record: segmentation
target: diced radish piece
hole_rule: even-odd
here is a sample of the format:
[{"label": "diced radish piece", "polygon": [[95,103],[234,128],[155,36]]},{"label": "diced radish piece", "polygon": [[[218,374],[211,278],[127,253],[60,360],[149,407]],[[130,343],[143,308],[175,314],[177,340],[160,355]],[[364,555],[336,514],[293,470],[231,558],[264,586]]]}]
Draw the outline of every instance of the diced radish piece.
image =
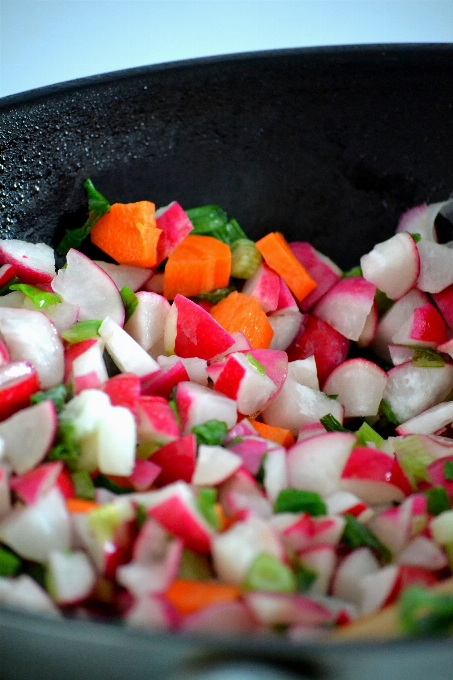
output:
[{"label": "diced radish piece", "polygon": [[275,503],[280,491],[288,487],[288,477],[286,459],[286,452],[283,446],[269,451],[268,450],[263,461],[264,475],[263,485],[267,496],[272,503]]},{"label": "diced radish piece", "polygon": [[451,357],[453,358],[453,338],[452,338],[440,344],[435,349],[439,352],[447,354]]},{"label": "diced radish piece", "polygon": [[417,245],[420,257],[420,272],[417,283],[418,288],[423,291],[430,293],[438,293],[449,286],[453,284],[453,250],[445,245],[426,240],[421,240]]},{"label": "diced radish piece", "polygon": [[58,489],[54,488],[32,505],[16,508],[0,521],[0,539],[22,557],[38,562],[46,562],[52,550],[68,550],[70,546],[70,528],[69,517],[64,499]]},{"label": "diced radish piece", "polygon": [[319,391],[319,383],[317,375],[317,371],[316,362],[314,356],[312,356],[307,358],[289,362],[288,367],[288,375],[299,384],[303,385]]},{"label": "diced radish piece", "polygon": [[269,322],[274,332],[270,346],[270,349],[282,350],[286,350],[296,338],[300,330],[303,318],[303,315],[297,310],[290,309],[289,311],[276,312],[268,316]]},{"label": "diced radish piece", "polygon": [[329,589],[330,582],[336,565],[336,555],[335,548],[330,545],[318,545],[306,549],[298,554],[299,559],[302,561],[303,565],[314,571],[317,575],[309,590],[310,594],[326,595]]},{"label": "diced radish piece", "polygon": [[195,383],[187,382],[181,382],[177,384],[175,397],[176,404],[180,418],[182,434],[186,434],[190,433],[195,425],[199,425],[210,420],[216,419],[225,422],[230,430],[237,422],[237,409],[235,401],[219,393]]},{"label": "diced radish piece", "polygon": [[241,457],[232,452],[220,446],[212,446],[200,445],[198,448],[198,455],[195,470],[191,481],[193,485],[202,486],[216,486],[225,481],[241,467],[242,463]]},{"label": "diced radish piece", "polygon": [[48,318],[42,312],[23,309],[0,308],[0,331],[7,346],[13,361],[26,361],[33,365],[37,372],[42,389],[47,389],[62,382],[64,373],[64,355],[62,342],[55,328]]},{"label": "diced radish piece", "polygon": [[55,462],[45,463],[18,476],[13,476],[10,480],[10,488],[27,504],[33,504],[49,491],[56,483],[57,479],[63,468],[63,464],[60,460]]},{"label": "diced radish piece", "polygon": [[[453,327],[453,284],[436,293],[432,294],[434,300],[442,315],[451,330]],[[438,351],[444,351],[443,349]]]},{"label": "diced radish piece", "polygon": [[363,330],[368,316],[373,305],[376,286],[362,277],[352,277],[339,280],[316,305],[313,311],[316,316],[326,322],[348,339],[357,341]]},{"label": "diced radish piece", "polygon": [[[94,388],[98,388],[108,380],[108,375],[103,356],[103,350],[101,342],[95,342],[85,351],[81,353],[72,360],[72,377],[74,384],[81,378],[90,374],[94,374],[94,379],[91,381]],[[76,394],[81,390],[75,389]]]},{"label": "diced radish piece", "polygon": [[397,228],[398,233],[405,231],[416,234],[417,232],[424,239],[432,241],[437,241],[437,237],[435,229],[435,219],[439,213],[448,216],[451,212],[453,201],[449,200],[428,205],[424,204],[413,207],[404,213],[400,218]]},{"label": "diced radish piece", "polygon": [[301,303],[301,310],[307,311],[339,280],[342,273],[340,268],[329,258],[318,251],[307,242],[291,242],[289,245],[293,253],[310,275],[316,281],[317,286]]},{"label": "diced radish piece", "polygon": [[189,380],[204,386],[208,386],[207,360],[196,357],[182,358],[175,355],[169,356],[169,357],[162,355],[157,357],[157,361],[160,367],[164,369],[180,361],[181,361],[189,377],[184,380]]},{"label": "diced radish piece", "polygon": [[400,568],[396,565],[389,565],[378,570],[365,575],[360,581],[360,597],[359,606],[362,614],[368,614],[378,610],[390,601],[391,596],[396,586]]},{"label": "diced radish piece", "polygon": [[238,411],[246,415],[252,415],[262,410],[276,391],[276,385],[268,376],[256,367],[246,354],[235,353],[228,356],[214,384],[214,389],[237,402]]},{"label": "diced radish piece", "polygon": [[307,423],[303,425],[300,429],[297,439],[297,441],[300,441],[326,433],[326,429],[322,423],[318,422],[314,422],[312,423]]},{"label": "diced radish piece", "polygon": [[280,276],[264,262],[259,265],[257,270],[245,283],[243,287],[242,292],[250,296],[257,298],[260,303],[262,308],[265,313],[271,312],[277,309],[280,292]]},{"label": "diced radish piece", "polygon": [[447,339],[447,331],[445,323],[442,317],[432,304],[427,304],[414,310],[410,317],[392,337],[392,342],[396,344],[404,344],[431,347],[435,347],[439,344],[444,343]]},{"label": "diced radish piece", "polygon": [[448,364],[442,367],[430,368],[418,367],[408,362],[392,368],[388,373],[388,378],[383,397],[389,405],[399,422],[403,423],[443,400],[453,388],[453,366]]},{"label": "diced radish piece", "polygon": [[196,463],[197,443],[195,435],[189,434],[173,441],[158,449],[152,456],[152,462],[160,467],[161,471],[156,481],[157,486],[164,486],[180,480],[190,483],[194,474]]},{"label": "diced radish piece", "polygon": [[270,450],[278,448],[278,445],[270,441],[258,436],[247,436],[235,443],[234,442],[229,445],[229,450],[230,450],[239,456],[245,469],[254,477],[258,474],[264,455]]},{"label": "diced radish piece", "polygon": [[420,272],[420,260],[416,244],[410,233],[402,232],[396,234],[389,239],[374,246],[372,250],[361,258],[360,263],[364,278],[369,281],[386,294],[391,299],[399,299],[415,286]]},{"label": "diced radish piece", "polygon": [[115,376],[105,381],[102,388],[105,393],[109,396],[110,401],[113,406],[122,406],[129,409],[136,416],[138,400],[141,394],[141,382],[139,377],[132,373],[124,373]]},{"label": "diced radish piece", "polygon": [[174,201],[168,205],[157,210],[155,214],[157,228],[162,230],[158,243],[158,255],[157,259],[158,263],[162,262],[193,229],[193,225],[185,212],[178,202]]},{"label": "diced radish piece", "polygon": [[[62,302],[42,308],[40,311],[47,316],[54,325],[58,332],[60,333],[68,329],[72,325],[77,322],[79,314],[79,307],[80,306],[65,302]],[[36,306],[30,298],[25,297],[22,307],[25,309],[30,309],[36,311]]]},{"label": "diced radish piece", "polygon": [[134,628],[158,630],[173,630],[179,628],[180,624],[180,616],[177,611],[162,594],[149,594],[145,597],[141,598],[135,602],[131,609],[125,614],[125,623]]},{"label": "diced radish piece", "polygon": [[324,496],[328,496],[339,489],[340,481],[346,462],[357,440],[355,435],[342,432],[330,432],[325,434],[296,443],[289,451],[287,459],[289,487],[293,488],[314,491]]},{"label": "diced radish piece", "polygon": [[288,376],[281,391],[262,413],[262,418],[265,423],[282,427],[291,430],[296,437],[300,428],[307,423],[315,422],[330,413],[341,423],[343,419],[343,407],[338,401],[330,399],[322,392],[300,384]]},{"label": "diced radish piece", "polygon": [[451,500],[453,497],[453,481],[447,478],[445,471],[445,464],[453,463],[453,456],[449,455],[436,460],[429,464],[426,469],[429,480],[434,486],[442,486],[445,490],[450,498]]},{"label": "diced radish piece", "polygon": [[6,344],[2,338],[0,338],[0,367],[10,363],[11,359],[9,352],[9,351]]},{"label": "diced radish piece", "polygon": [[104,340],[106,348],[115,363],[122,372],[130,372],[134,373],[140,377],[148,376],[159,371],[159,367],[156,361],[120,326],[111,318],[107,315],[98,330],[100,337]]},{"label": "diced radish piece", "polygon": [[4,516],[10,511],[11,507],[11,497],[9,483],[9,476],[7,468],[3,466],[0,466],[0,519]]},{"label": "diced radish piece", "polygon": [[119,406],[113,406],[99,418],[97,426],[97,457],[99,469],[102,473],[124,476],[130,475],[134,469],[136,442],[136,433],[134,417],[129,409]]},{"label": "diced radish piece", "polygon": [[252,497],[261,501],[266,501],[264,493],[253,476],[243,468],[240,468],[234,475],[221,485],[219,489],[218,500],[228,515],[233,516],[236,511],[231,509],[231,494],[234,494],[236,498],[243,497]]},{"label": "diced radish piece", "polygon": [[443,549],[439,547],[436,543],[425,536],[415,536],[407,545],[404,549],[397,557],[397,562],[402,565],[406,565],[420,567],[428,570],[437,571],[448,567],[448,558]]},{"label": "diced radish piece", "polygon": [[16,271],[14,267],[10,264],[3,264],[0,268],[0,287],[4,287],[9,281],[16,276]]},{"label": "diced radish piece", "polygon": [[350,514],[363,523],[368,522],[374,515],[374,511],[356,495],[348,491],[340,490],[325,499],[328,515],[340,515]]},{"label": "diced radish piece", "polygon": [[34,468],[38,463],[42,461],[52,446],[57,430],[57,419],[55,407],[51,400],[45,400],[35,405],[22,409],[0,424],[0,437],[4,443],[4,453],[16,474],[22,474]]},{"label": "diced radish piece", "polygon": [[22,574],[14,579],[0,579],[1,582],[6,584],[4,588],[0,586],[0,602],[4,605],[11,608],[16,608],[34,613],[44,614],[47,616],[60,617],[61,615],[56,605],[44,589],[31,577],[27,574]]},{"label": "diced radish piece", "polygon": [[113,281],[120,292],[125,285],[135,293],[141,289],[151,277],[154,272],[150,269],[135,266],[111,263],[102,261],[94,260],[95,264],[105,271]]},{"label": "diced radish piece", "polygon": [[373,362],[360,358],[355,358],[344,362],[331,373],[324,385],[323,391],[329,395],[338,395],[338,399],[345,409],[345,417],[372,416],[378,413],[379,408],[387,381],[387,374]]},{"label": "diced radish piece", "polygon": [[34,244],[16,239],[2,239],[0,242],[0,265],[9,264],[13,266],[17,275],[23,283],[35,285],[41,283],[49,282],[55,277],[55,257],[53,249],[45,243],[40,243]]},{"label": "diced radish piece", "polygon": [[22,308],[24,304],[26,297],[21,291],[15,291],[15,290],[0,297],[0,307],[7,307]]},{"label": "diced radish piece", "polygon": [[327,323],[311,314],[309,314],[305,317],[304,324],[304,329],[297,339],[288,349],[288,357],[289,361],[305,359],[311,356],[315,357],[319,381],[322,386],[328,376],[334,368],[345,360],[349,349],[349,340]]},{"label": "diced radish piece", "polygon": [[182,361],[177,359],[174,363],[154,374],[149,378],[144,378],[141,388],[143,395],[152,395],[164,397],[169,399],[174,387],[180,382],[189,380],[189,375]]},{"label": "diced radish piece", "polygon": [[102,354],[104,347],[103,342],[98,338],[90,338],[71,344],[67,344],[64,350],[64,361],[65,365],[64,374],[64,382],[67,383],[72,381],[72,367],[75,359],[87,351],[95,345],[99,345],[100,352]]},{"label": "diced radish piece", "polygon": [[163,296],[164,284],[164,276],[163,272],[154,272],[154,273],[144,286],[143,288],[145,291],[157,293]]},{"label": "diced radish piece", "polygon": [[379,319],[378,314],[378,309],[376,303],[374,303],[364,325],[363,329],[357,342],[358,347],[362,348],[367,347],[372,343],[375,338],[377,331]]},{"label": "diced radish piece", "polygon": [[157,396],[143,396],[139,398],[137,405],[137,435],[139,443],[156,443],[159,447],[176,440],[179,436],[179,429],[174,412],[165,398]]},{"label": "diced radish piece", "polygon": [[30,402],[30,396],[34,393],[39,390],[39,384],[38,375],[34,367],[26,362],[11,362],[0,367],[0,421],[9,417],[17,411],[27,406]]},{"label": "diced radish piece", "polygon": [[332,588],[333,595],[339,598],[359,604],[361,599],[360,584],[362,578],[368,575],[373,574],[379,571],[380,566],[378,561],[369,548],[365,547],[361,547],[354,550],[342,560],[336,571],[333,581]]},{"label": "diced radish piece", "polygon": [[409,347],[396,345],[388,345],[388,349],[392,364],[396,366],[412,361],[415,353],[415,350]]},{"label": "diced radish piece", "polygon": [[398,426],[396,430],[399,435],[418,434],[430,434],[442,429],[453,422],[453,402],[443,402],[428,409]]},{"label": "diced radish piece", "polygon": [[335,613],[330,610],[322,604],[313,599],[296,594],[271,593],[259,592],[252,592],[245,595],[246,602],[256,618],[264,625],[304,625],[313,627],[332,624],[336,617]]},{"label": "diced radish piece", "polygon": [[166,321],[165,336],[165,347],[168,354],[175,354],[181,357],[198,357],[208,361],[231,348],[235,341],[233,337],[218,324],[208,312],[194,302],[177,293]]},{"label": "diced radish piece", "polygon": [[133,561],[127,564],[120,566],[117,572],[117,578],[118,582],[129,590],[135,597],[140,598],[151,593],[164,592],[171,584],[178,572],[184,545],[181,540],[168,540],[168,534],[166,534],[164,543],[160,546],[160,550],[154,549],[153,555],[150,553],[146,562],[137,562]]},{"label": "diced radish piece", "polygon": [[49,556],[48,567],[48,583],[49,591],[53,598],[58,604],[63,605],[73,604],[85,599],[90,595],[95,583],[96,575],[93,567],[86,554],[82,551],[78,551],[67,553],[60,551],[52,551]]},{"label": "diced radish piece", "polygon": [[153,484],[161,472],[161,467],[151,460],[145,460],[137,459],[135,462],[134,468],[129,478],[131,483],[136,491],[145,491]]},{"label": "diced radish piece", "polygon": [[124,326],[124,328],[145,351],[150,351],[155,344],[164,337],[165,326],[168,315],[170,311],[170,304],[163,296],[156,293],[141,291],[136,294],[138,305]]},{"label": "diced radish piece", "polygon": [[452,543],[453,539],[453,510],[449,510],[441,513],[432,519],[429,525],[430,531],[435,541],[440,545],[448,545]]},{"label": "diced radish piece", "polygon": [[197,509],[194,494],[190,486],[182,481],[179,481],[153,493],[153,496],[148,506],[148,514],[159,522],[165,529],[178,538],[180,538],[189,549],[202,554],[209,554],[214,533]]},{"label": "diced radish piece", "polygon": [[262,553],[267,553],[281,559],[283,555],[283,547],[276,532],[267,522],[253,516],[245,521],[236,523],[226,531],[213,537],[212,546],[212,552],[215,569],[221,580],[229,583],[241,585],[245,580],[247,573],[255,558]]},{"label": "diced radish piece", "polygon": [[369,447],[358,446],[352,450],[342,472],[340,485],[342,489],[348,490],[356,495],[366,503],[373,504],[395,502],[401,502],[405,496],[411,493],[411,486],[401,469],[398,462],[383,452]]},{"label": "diced radish piece", "polygon": [[118,288],[108,274],[85,255],[74,249],[70,249],[67,254],[67,267],[60,269],[57,275],[52,282],[52,288],[57,293],[67,302],[80,306],[79,317],[80,321],[96,319],[102,320],[109,316],[118,324],[122,326],[124,322],[124,306]]},{"label": "diced radish piece", "polygon": [[283,512],[273,516],[272,523],[281,533],[285,543],[292,550],[298,552],[317,545],[328,545],[337,546],[344,531],[345,521],[343,517],[313,517],[307,513],[304,513],[295,519],[293,513],[288,513],[286,520]]},{"label": "diced radish piece", "polygon": [[252,614],[243,602],[233,601],[210,605],[199,611],[184,617],[181,630],[191,633],[215,634],[220,635],[229,635],[248,634],[256,629],[257,623]]},{"label": "diced radish piece", "polygon": [[229,431],[226,436],[223,442],[226,445],[230,443],[235,439],[239,437],[252,436],[257,436],[257,431],[250,421],[246,418],[244,418],[233,427]]},{"label": "diced radish piece", "polygon": [[278,303],[277,307],[276,312],[285,312],[296,311],[299,309],[297,303],[287,285],[284,280],[280,277],[280,290]]}]

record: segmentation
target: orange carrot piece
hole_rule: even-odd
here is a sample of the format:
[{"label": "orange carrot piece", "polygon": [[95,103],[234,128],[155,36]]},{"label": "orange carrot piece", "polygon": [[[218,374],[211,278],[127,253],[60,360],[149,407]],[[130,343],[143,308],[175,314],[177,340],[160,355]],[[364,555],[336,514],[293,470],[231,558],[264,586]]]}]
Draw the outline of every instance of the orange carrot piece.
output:
[{"label": "orange carrot piece", "polygon": [[236,600],[240,598],[241,592],[238,586],[227,584],[186,579],[175,579],[166,592],[167,600],[183,615],[191,614],[211,605],[218,603]]},{"label": "orange carrot piece", "polygon": [[270,425],[251,419],[250,421],[253,426],[261,437],[275,442],[286,448],[288,448],[295,443],[295,438],[291,431],[285,428]]},{"label": "orange carrot piece", "polygon": [[178,293],[187,297],[194,297],[201,293],[207,292],[228,286],[231,270],[231,252],[229,246],[214,237],[194,234],[188,234],[168,257],[164,273],[164,296],[168,299],[173,299]]},{"label": "orange carrot piece", "polygon": [[212,308],[211,314],[216,321],[226,330],[230,333],[241,331],[245,335],[250,344],[253,349],[263,349],[268,348],[272,340],[273,334],[273,330],[268,319],[257,298],[241,293],[234,291]]},{"label": "orange carrot piece", "polygon": [[134,203],[111,205],[110,211],[101,217],[91,231],[91,239],[94,244],[121,264],[153,268],[157,263],[157,246],[162,230],[157,228],[155,217],[155,205],[147,200]]},{"label": "orange carrot piece", "polygon": [[278,232],[271,232],[256,243],[257,247],[267,264],[280,275],[300,303],[316,286],[317,284],[310,276],[306,270],[292,252],[286,240],[282,234]]},{"label": "orange carrot piece", "polygon": [[66,499],[66,505],[69,512],[75,514],[87,513],[100,507],[98,503],[94,501],[78,498],[73,497]]}]

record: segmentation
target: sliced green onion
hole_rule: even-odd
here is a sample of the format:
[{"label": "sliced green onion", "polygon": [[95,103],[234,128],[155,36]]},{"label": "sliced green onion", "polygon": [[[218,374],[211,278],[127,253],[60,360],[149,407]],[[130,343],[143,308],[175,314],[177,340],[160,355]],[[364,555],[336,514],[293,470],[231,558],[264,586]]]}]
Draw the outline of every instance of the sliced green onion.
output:
[{"label": "sliced green onion", "polygon": [[364,546],[374,549],[381,559],[387,563],[391,561],[392,556],[390,551],[368,527],[360,522],[352,515],[347,514],[344,516],[346,520],[346,524],[342,536],[342,540],[349,548],[354,549]]},{"label": "sliced green onion", "polygon": [[249,239],[245,233],[240,226],[236,219],[232,218],[228,222],[225,226],[225,231],[228,238],[223,240],[230,245],[239,240],[244,239]]},{"label": "sliced green onion", "polygon": [[383,291],[377,289],[375,295],[374,299],[377,306],[379,319],[394,305],[394,301],[389,298]]},{"label": "sliced green onion", "polygon": [[127,322],[137,307],[139,301],[137,297],[133,291],[127,286],[123,286],[120,292],[121,297],[123,301],[125,308],[125,321]]},{"label": "sliced green onion", "polygon": [[8,577],[15,576],[19,571],[21,567],[22,563],[21,559],[17,555],[13,553],[9,550],[2,547],[0,547],[0,577]]},{"label": "sliced green onion", "polygon": [[45,291],[37,287],[31,285],[20,283],[10,285],[10,290],[18,290],[24,293],[33,303],[37,309],[41,309],[45,307],[54,305],[62,302],[62,298],[58,294]]},{"label": "sliced green onion", "polygon": [[53,461],[61,460],[67,465],[70,471],[77,471],[78,465],[81,453],[81,447],[76,434],[76,430],[74,425],[71,421],[60,420],[57,432],[57,443],[50,451],[47,458]]},{"label": "sliced green onion", "polygon": [[220,528],[220,519],[215,506],[217,498],[217,489],[213,488],[202,488],[199,492],[196,498],[196,504],[200,513],[212,528],[217,532]]},{"label": "sliced green onion", "polygon": [[383,444],[384,440],[379,433],[374,430],[365,420],[360,427],[356,432],[359,441],[362,445],[366,446],[368,442],[374,443],[378,448]]},{"label": "sliced green onion", "polygon": [[262,375],[266,375],[266,371],[264,367],[252,354],[248,353],[245,354],[245,355],[251,365]]},{"label": "sliced green onion", "polygon": [[434,593],[418,586],[412,586],[404,591],[399,602],[399,610],[401,626],[406,633],[411,635],[418,636],[437,635],[441,633],[450,633],[453,625],[453,595]]},{"label": "sliced green onion", "polygon": [[95,496],[95,486],[91,477],[86,470],[79,470],[72,473],[71,476],[74,485],[75,491],[75,496],[78,498],[82,498],[88,500],[94,500]]},{"label": "sliced green onion", "polygon": [[192,431],[196,436],[198,445],[202,444],[207,445],[221,445],[228,431],[228,427],[225,422],[213,419],[201,424],[193,427]]},{"label": "sliced green onion", "polygon": [[96,476],[94,483],[94,487],[99,488],[103,488],[108,490],[118,495],[132,493],[130,492],[134,490],[130,487],[126,486],[122,486],[113,481],[108,477],[101,473]]},{"label": "sliced green onion", "polygon": [[443,469],[444,477],[446,481],[453,481],[453,461],[447,460],[444,463]]},{"label": "sliced green onion", "polygon": [[200,293],[197,297],[201,300],[205,300],[212,304],[216,304],[226,297],[231,293],[236,291],[237,289],[234,284],[231,284],[227,287],[221,288],[208,292],[204,293]]},{"label": "sliced green onion", "polygon": [[64,255],[72,248],[79,248],[84,239],[89,235],[96,222],[105,214],[110,211],[110,204],[104,196],[96,190],[91,180],[87,179],[84,183],[88,201],[88,218],[82,227],[71,230],[66,230],[66,235],[57,247],[57,251],[60,255]]},{"label": "sliced green onion", "polygon": [[51,400],[54,404],[57,412],[60,412],[65,404],[66,400],[68,397],[68,390],[66,386],[62,384],[60,384],[48,390],[37,392],[30,397],[30,401],[31,405],[37,404],[47,400]]},{"label": "sliced green onion", "polygon": [[358,265],[344,272],[343,271],[342,278],[347,278],[363,276],[362,268]]},{"label": "sliced green onion", "polygon": [[89,320],[85,321],[81,321],[77,322],[61,333],[61,336],[68,342],[72,344],[88,339],[98,337],[98,331],[102,321],[100,320]]},{"label": "sliced green onion", "polygon": [[445,511],[450,509],[450,502],[446,490],[443,486],[438,486],[430,489],[425,492],[427,496],[428,500],[428,513],[432,515],[436,516],[440,514]]},{"label": "sliced green onion", "polygon": [[319,516],[324,515],[328,512],[326,506],[319,493],[309,491],[290,488],[281,490],[274,504],[274,510],[276,513],[285,512],[291,512],[295,513],[304,512],[308,513],[313,516]]},{"label": "sliced green onion", "polygon": [[436,459],[424,445],[419,435],[411,435],[403,438],[396,438],[393,442],[394,447],[398,461],[414,489],[416,489],[421,482],[429,481],[429,477],[427,471],[427,467]]},{"label": "sliced green onion", "polygon": [[297,590],[299,593],[303,593],[307,592],[316,580],[318,576],[317,572],[306,566],[300,561],[294,568],[294,572],[297,586]]},{"label": "sliced green onion", "polygon": [[178,578],[194,580],[200,580],[204,581],[212,579],[212,571],[209,566],[207,558],[203,555],[195,553],[188,549],[184,549],[182,555],[178,574]]},{"label": "sliced green onion", "polygon": [[380,409],[389,422],[394,425],[399,425],[400,423],[387,401],[383,400],[382,398],[380,405]]},{"label": "sliced green onion", "polygon": [[11,292],[11,286],[22,283],[18,277],[14,276],[3,286],[0,289],[0,296],[3,296]]},{"label": "sliced green onion", "polygon": [[341,425],[341,423],[330,413],[320,418],[320,421],[323,425],[327,431],[351,432],[352,431],[345,428]]},{"label": "sliced green onion", "polygon": [[421,237],[420,233],[410,233],[410,235],[414,241],[416,243],[420,242],[421,238]]},{"label": "sliced green onion", "polygon": [[227,215],[221,207],[216,205],[207,205],[189,209],[185,211],[191,222],[194,228],[192,234],[208,235],[215,236],[215,232],[220,230],[225,227],[228,221]]},{"label": "sliced green onion", "polygon": [[232,253],[231,276],[236,278],[247,279],[251,277],[257,270],[262,260],[262,257],[255,243],[247,238],[236,240],[236,241],[230,245],[231,255]]},{"label": "sliced green onion", "polygon": [[273,555],[262,552],[254,560],[247,574],[243,587],[247,590],[287,593],[295,592],[297,588],[297,583],[295,575],[290,568],[282,563],[278,558]]},{"label": "sliced green onion", "polygon": [[445,362],[440,353],[432,349],[428,348],[424,348],[409,346],[410,348],[414,350],[414,355],[412,359],[412,365],[423,368],[440,368],[445,366]]}]

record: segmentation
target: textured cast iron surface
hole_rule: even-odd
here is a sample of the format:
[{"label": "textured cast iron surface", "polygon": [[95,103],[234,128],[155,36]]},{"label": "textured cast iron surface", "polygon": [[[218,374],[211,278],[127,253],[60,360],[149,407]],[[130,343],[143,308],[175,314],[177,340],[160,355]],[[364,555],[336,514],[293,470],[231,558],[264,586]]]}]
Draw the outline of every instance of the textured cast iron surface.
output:
[{"label": "textured cast iron surface", "polygon": [[[417,203],[445,199],[453,189],[453,45],[315,49],[245,55],[138,69],[40,90],[0,101],[0,236],[52,241],[65,226],[80,226],[86,214],[82,181],[89,176],[111,201],[153,200],[159,207],[176,198],[185,208],[208,202],[220,203],[254,237],[268,230],[281,230],[291,239],[308,239],[344,267],[352,266],[377,241],[392,234],[401,211]],[[0,675],[3,680],[78,678],[150,680],[185,677],[192,660],[209,653],[287,662],[308,677],[362,680],[372,671],[374,680],[412,680],[416,675],[438,680],[453,677],[453,655],[449,641],[379,645],[292,644],[284,640],[215,640],[125,631],[117,627],[85,622],[48,622],[0,609]]]}]

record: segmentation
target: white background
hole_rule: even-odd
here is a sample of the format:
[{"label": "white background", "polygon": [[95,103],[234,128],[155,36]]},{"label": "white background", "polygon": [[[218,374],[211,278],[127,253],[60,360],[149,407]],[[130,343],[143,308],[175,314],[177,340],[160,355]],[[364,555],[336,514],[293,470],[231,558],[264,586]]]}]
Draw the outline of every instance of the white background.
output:
[{"label": "white background", "polygon": [[414,42],[453,42],[453,0],[0,0],[0,97],[37,87],[94,74],[143,65],[196,57],[256,50],[334,44]]}]

